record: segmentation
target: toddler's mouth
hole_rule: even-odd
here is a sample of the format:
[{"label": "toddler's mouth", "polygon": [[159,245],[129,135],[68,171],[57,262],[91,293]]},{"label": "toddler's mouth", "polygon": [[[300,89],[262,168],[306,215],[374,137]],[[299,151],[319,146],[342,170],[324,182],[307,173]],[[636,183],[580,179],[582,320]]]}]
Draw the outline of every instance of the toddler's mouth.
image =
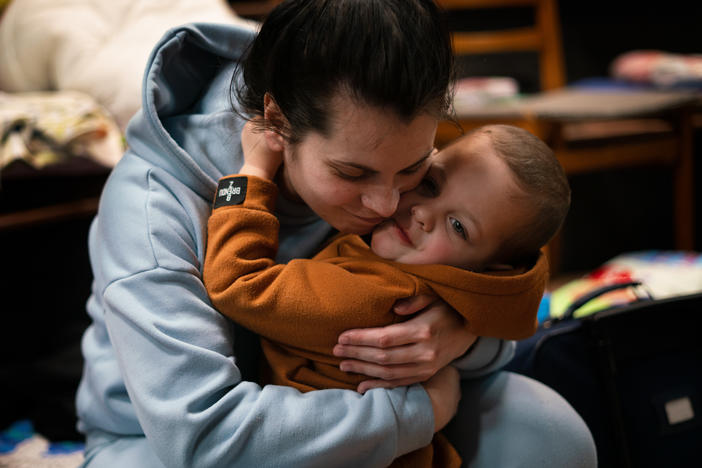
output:
[{"label": "toddler's mouth", "polygon": [[400,240],[403,243],[407,245],[412,246],[414,245],[407,232],[394,220],[392,220],[393,225],[392,227],[395,231],[397,236]]}]

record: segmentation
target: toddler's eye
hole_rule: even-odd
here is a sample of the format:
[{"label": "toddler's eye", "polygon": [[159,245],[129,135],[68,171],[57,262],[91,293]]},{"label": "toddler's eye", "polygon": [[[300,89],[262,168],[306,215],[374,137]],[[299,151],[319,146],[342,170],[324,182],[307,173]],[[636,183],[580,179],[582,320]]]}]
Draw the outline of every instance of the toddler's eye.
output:
[{"label": "toddler's eye", "polygon": [[457,232],[463,239],[467,239],[467,234],[465,230],[460,221],[456,220],[455,218],[451,218],[450,221],[451,225],[455,232]]}]

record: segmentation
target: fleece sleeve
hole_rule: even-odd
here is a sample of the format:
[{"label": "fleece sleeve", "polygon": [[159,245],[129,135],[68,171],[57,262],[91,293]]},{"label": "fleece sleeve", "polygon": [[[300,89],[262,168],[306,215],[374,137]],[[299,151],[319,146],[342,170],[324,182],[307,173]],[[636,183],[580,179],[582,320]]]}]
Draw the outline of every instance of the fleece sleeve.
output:
[{"label": "fleece sleeve", "polygon": [[[132,171],[117,170],[105,190],[98,219],[92,228],[90,241],[96,277],[90,311],[96,322],[83,344],[90,361],[78,401],[84,428],[96,427],[102,432],[125,437],[125,442],[143,432],[157,457],[168,467],[277,466],[323,467],[332,466],[385,466],[398,456],[426,445],[432,438],[433,418],[429,397],[420,386],[373,390],[363,395],[347,390],[323,390],[302,394],[292,388],[276,386],[262,387],[243,380],[237,364],[249,356],[233,354],[235,336],[230,322],[211,306],[199,272],[204,252],[204,225],[209,210],[207,201],[196,196],[167,173],[139,170],[138,162],[131,166]],[[100,332],[103,319],[108,335]],[[114,348],[115,358],[110,357],[109,349]],[[93,406],[111,410],[92,410]]]},{"label": "fleece sleeve", "polygon": [[[416,296],[421,290],[420,281],[387,264],[354,257],[338,257],[330,259],[296,259],[284,264],[275,264],[277,244],[278,222],[272,211],[276,193],[274,183],[255,177],[234,176],[223,179],[219,187],[237,186],[241,198],[228,203],[216,197],[213,212],[208,221],[208,238],[203,280],[215,308],[238,323],[260,335],[279,343],[329,355],[340,333],[351,328],[384,326],[397,321],[401,318],[391,311],[396,298]],[[228,188],[222,188],[223,197]]]},{"label": "fleece sleeve", "polygon": [[[358,262],[327,263],[313,260],[294,260],[284,265],[274,263],[277,247],[278,223],[273,213],[276,190],[274,183],[254,177],[246,177],[242,192],[234,201],[224,181],[222,197],[230,196],[230,203],[217,203],[218,193],[215,197],[215,208],[208,222],[207,254],[203,271],[204,283],[215,306],[222,313],[266,338],[291,346],[302,346],[306,349],[329,354],[339,334],[347,329],[386,325],[398,318],[389,310],[396,297],[417,295],[416,284],[408,275],[396,275],[397,270],[389,269],[382,274],[366,263],[360,272]],[[466,355],[453,362],[464,378],[478,377],[502,368],[513,356],[515,342],[482,336]],[[353,301],[349,301],[350,291],[353,291]]]}]

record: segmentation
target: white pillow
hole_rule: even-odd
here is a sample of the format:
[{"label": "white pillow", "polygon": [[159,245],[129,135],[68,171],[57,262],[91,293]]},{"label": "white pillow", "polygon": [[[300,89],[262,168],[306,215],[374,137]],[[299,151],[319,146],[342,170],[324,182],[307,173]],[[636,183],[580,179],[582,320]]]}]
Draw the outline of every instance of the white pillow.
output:
[{"label": "white pillow", "polygon": [[235,24],[256,28],[258,24],[237,16],[224,0],[12,0],[0,21],[0,90],[15,92],[50,90],[75,90],[91,95],[112,114],[123,132],[129,120],[141,105],[141,84],[147,61],[153,47],[169,28],[191,22],[209,22]]}]

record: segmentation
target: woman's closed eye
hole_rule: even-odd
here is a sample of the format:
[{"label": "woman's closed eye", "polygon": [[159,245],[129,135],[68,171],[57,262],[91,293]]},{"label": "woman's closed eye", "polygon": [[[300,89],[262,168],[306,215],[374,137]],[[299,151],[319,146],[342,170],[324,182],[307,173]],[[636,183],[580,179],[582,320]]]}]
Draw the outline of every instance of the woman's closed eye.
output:
[{"label": "woman's closed eye", "polygon": [[415,174],[421,170],[427,165],[429,161],[428,157],[419,161],[413,165],[404,169],[399,173],[405,175],[410,175]]},{"label": "woman's closed eye", "polygon": [[336,176],[342,179],[350,181],[356,181],[361,180],[367,178],[369,174],[365,171],[354,171],[354,173],[347,172],[336,169],[335,168],[334,172]]}]

